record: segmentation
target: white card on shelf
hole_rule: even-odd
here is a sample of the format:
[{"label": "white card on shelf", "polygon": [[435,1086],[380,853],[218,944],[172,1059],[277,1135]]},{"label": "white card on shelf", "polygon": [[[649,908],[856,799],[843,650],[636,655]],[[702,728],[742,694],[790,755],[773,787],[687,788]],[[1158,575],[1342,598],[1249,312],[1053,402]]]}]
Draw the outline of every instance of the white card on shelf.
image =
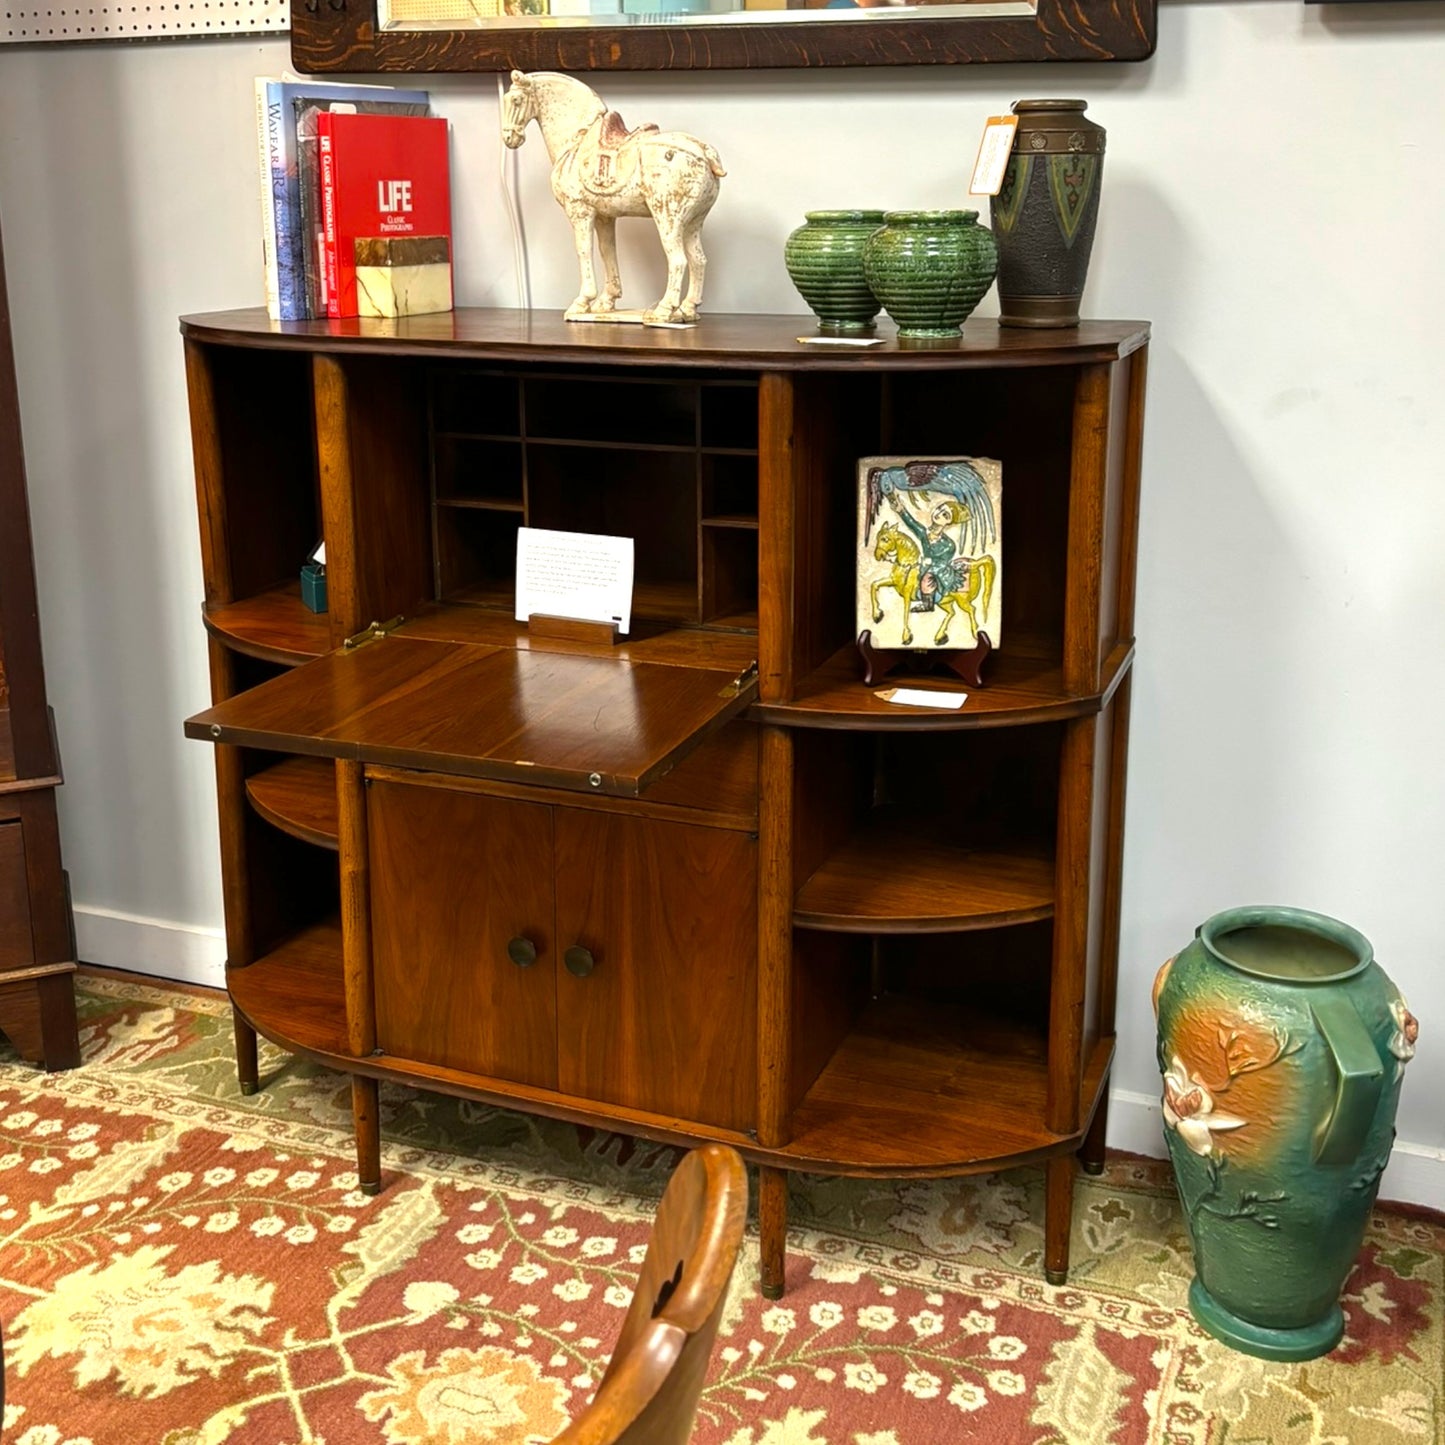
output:
[{"label": "white card on shelf", "polygon": [[515,620],[526,622],[534,613],[602,623],[615,623],[622,634],[630,633],[635,546],[633,538],[522,527],[517,532]]},{"label": "white card on shelf", "polygon": [[955,710],[961,708],[967,700],[968,694],[964,692],[897,687],[883,690],[876,694],[882,700],[899,705],[951,709]]},{"label": "white card on shelf", "polygon": [[798,336],[798,344],[813,345],[855,347],[869,347],[884,344],[884,337],[852,337],[813,335],[811,336]]}]

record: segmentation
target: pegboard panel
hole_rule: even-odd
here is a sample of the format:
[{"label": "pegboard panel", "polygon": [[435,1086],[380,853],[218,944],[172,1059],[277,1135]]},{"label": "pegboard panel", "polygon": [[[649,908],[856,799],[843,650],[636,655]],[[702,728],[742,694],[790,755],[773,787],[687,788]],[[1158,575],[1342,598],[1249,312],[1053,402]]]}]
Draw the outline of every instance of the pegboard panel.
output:
[{"label": "pegboard panel", "polygon": [[61,0],[55,4],[42,0],[25,0],[4,5],[0,44],[30,44],[75,41],[153,39],[260,32],[279,33],[289,30],[289,0],[149,0]]}]

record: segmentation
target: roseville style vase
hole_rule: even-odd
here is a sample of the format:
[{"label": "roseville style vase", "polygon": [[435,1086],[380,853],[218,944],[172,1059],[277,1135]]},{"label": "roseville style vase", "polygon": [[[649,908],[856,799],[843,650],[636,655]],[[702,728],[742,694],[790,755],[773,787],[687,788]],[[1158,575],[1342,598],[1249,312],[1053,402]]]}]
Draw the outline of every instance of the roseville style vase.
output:
[{"label": "roseville style vase", "polygon": [[1358,1253],[1380,1178],[1389,1159],[1403,1071],[1414,1051],[1418,1025],[1361,933],[1322,914],[1281,907],[1248,907],[1217,914],[1200,926],[1192,943],[1160,970],[1153,988],[1167,1141],[1194,1248],[1196,1275],[1190,1290],[1191,1312],[1209,1333],[1247,1354],[1288,1362],[1309,1359],[1332,1350],[1344,1333],[1339,1295]]},{"label": "roseville style vase", "polygon": [[1065,327],[1077,324],[1097,222],[1105,144],[1105,129],[1084,117],[1084,100],[1019,100],[1011,107],[1020,119],[1001,189],[991,200],[991,220],[999,252],[1000,324],[1033,327]]},{"label": "roseville style vase", "polygon": [[978,224],[976,210],[955,211],[898,211],[886,213],[886,224],[870,236],[864,249],[864,273],[869,287],[896,324],[901,338],[953,338],[991,285],[997,268],[997,250],[991,232]]},{"label": "roseville style vase", "polygon": [[863,254],[865,241],[885,223],[883,210],[834,210],[805,212],[805,224],[790,234],[785,244],[785,265],[791,280],[818,319],[818,330],[827,336],[871,333],[880,305],[867,284],[863,270]]}]

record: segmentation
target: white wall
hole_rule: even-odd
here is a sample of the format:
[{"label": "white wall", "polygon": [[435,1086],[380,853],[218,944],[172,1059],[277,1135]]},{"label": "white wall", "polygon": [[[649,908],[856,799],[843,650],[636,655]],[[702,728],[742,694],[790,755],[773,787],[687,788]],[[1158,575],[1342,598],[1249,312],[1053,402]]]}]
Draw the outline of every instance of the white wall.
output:
[{"label": "white wall", "polygon": [[[1445,1207],[1445,1016],[1439,1006],[1445,772],[1439,740],[1445,648],[1445,411],[1441,411],[1445,209],[1437,156],[1445,126],[1445,5],[1333,5],[1166,2],[1157,57],[1145,65],[615,77],[599,88],[628,117],[693,130],[716,142],[730,171],[709,228],[709,310],[801,310],[781,265],[781,241],[809,207],[960,205],[982,120],[1022,95],[1083,95],[1110,134],[1105,193],[1087,311],[1153,320],[1125,893],[1114,1142],[1157,1151],[1157,1091],[1147,987],[1155,969],[1213,910],[1255,900],[1287,902],[1336,914],[1364,931],[1423,1019],[1422,1049],[1408,1076],[1387,1193]],[[285,43],[234,41],[8,52],[0,62],[0,208],[11,284],[47,660],[68,772],[61,813],[86,959],[218,979],[220,907],[210,755],[181,737],[180,719],[208,702],[193,491],[177,315],[260,301],[251,80],[287,65]],[[453,120],[459,302],[514,305],[518,291],[500,189],[494,79],[436,78],[436,106]],[[516,157],[535,303],[560,308],[575,288],[571,251],[535,140]],[[633,298],[661,284],[654,239],[639,221],[623,244]]]}]

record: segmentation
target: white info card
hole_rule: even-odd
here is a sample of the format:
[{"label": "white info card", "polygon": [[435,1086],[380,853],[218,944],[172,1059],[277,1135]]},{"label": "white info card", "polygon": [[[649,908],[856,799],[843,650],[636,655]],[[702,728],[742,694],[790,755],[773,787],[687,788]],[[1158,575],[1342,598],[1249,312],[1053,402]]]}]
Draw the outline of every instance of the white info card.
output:
[{"label": "white info card", "polygon": [[516,620],[525,622],[534,614],[616,624],[620,633],[630,633],[634,564],[634,540],[630,537],[525,528],[518,529],[516,568]]}]

